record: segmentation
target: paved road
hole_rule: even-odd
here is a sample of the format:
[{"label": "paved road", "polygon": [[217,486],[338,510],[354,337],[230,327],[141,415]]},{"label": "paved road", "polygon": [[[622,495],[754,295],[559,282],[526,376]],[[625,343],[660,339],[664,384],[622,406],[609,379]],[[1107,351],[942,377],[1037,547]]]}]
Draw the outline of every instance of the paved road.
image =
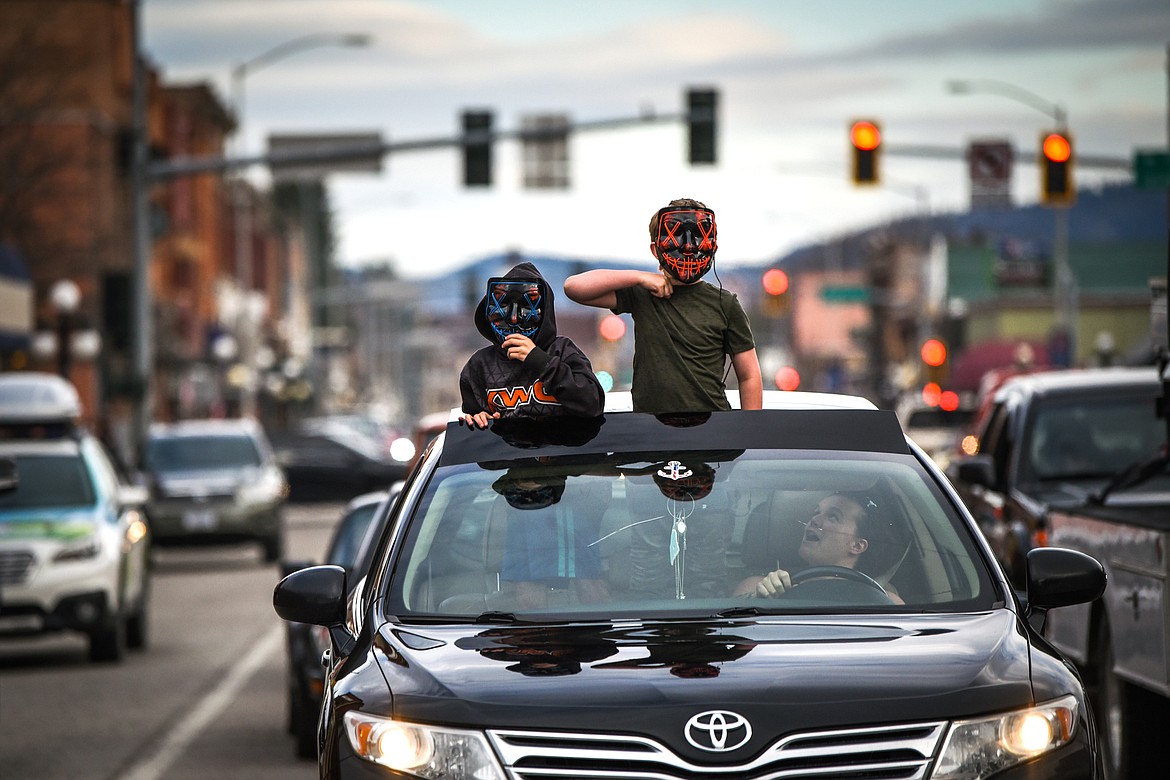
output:
[{"label": "paved road", "polygon": [[[316,778],[316,764],[295,759],[292,737],[286,733],[285,656],[283,626],[271,608],[272,589],[279,577],[279,568],[261,563],[257,547],[156,549],[149,647],[132,653],[119,665],[92,664],[86,660],[86,641],[75,636],[0,641],[0,775],[6,780],[77,778],[84,780],[205,780],[247,778],[292,780]],[[293,505],[287,511],[289,557],[318,559],[341,509],[341,504]]]}]

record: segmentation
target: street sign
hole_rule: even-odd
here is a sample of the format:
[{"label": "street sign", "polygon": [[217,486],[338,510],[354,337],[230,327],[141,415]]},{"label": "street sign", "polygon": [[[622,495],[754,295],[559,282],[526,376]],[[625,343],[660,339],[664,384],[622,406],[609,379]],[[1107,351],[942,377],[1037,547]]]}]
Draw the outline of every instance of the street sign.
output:
[{"label": "street sign", "polygon": [[868,303],[870,299],[868,288],[863,286],[846,286],[826,285],[821,288],[820,297],[828,303]]},{"label": "street sign", "polygon": [[271,167],[274,180],[279,182],[312,181],[320,180],[332,173],[351,172],[380,173],[382,169],[383,143],[380,133],[287,134],[276,134],[268,136],[268,150],[272,158]]},{"label": "street sign", "polygon": [[1135,151],[1133,164],[1135,184],[1138,189],[1161,190],[1170,189],[1170,153],[1163,151]]},{"label": "street sign", "polygon": [[570,125],[569,117],[564,114],[537,114],[522,117],[522,140],[523,184],[526,189],[568,189],[570,185],[569,174],[568,129]]},{"label": "street sign", "polygon": [[1014,158],[1014,152],[1010,141],[1005,139],[991,139],[971,142],[968,148],[967,157],[970,181],[970,203],[972,209],[1011,207],[1010,183]]}]

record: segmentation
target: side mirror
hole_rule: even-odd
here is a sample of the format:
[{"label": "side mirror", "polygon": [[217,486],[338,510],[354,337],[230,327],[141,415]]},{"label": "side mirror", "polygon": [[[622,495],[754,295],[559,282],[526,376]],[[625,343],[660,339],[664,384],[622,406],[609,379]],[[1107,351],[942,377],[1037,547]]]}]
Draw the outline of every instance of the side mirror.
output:
[{"label": "side mirror", "polygon": [[974,455],[957,462],[957,476],[959,481],[972,485],[977,485],[989,488],[994,488],[995,478],[994,463],[990,455]]},{"label": "side mirror", "polygon": [[313,560],[302,559],[300,560],[283,560],[280,564],[282,577],[286,577],[294,572],[311,567],[316,564]]},{"label": "side mirror", "polygon": [[1027,554],[1027,605],[1029,611],[1045,611],[1055,608],[1090,602],[1101,596],[1107,586],[1107,575],[1103,566],[1097,559],[1076,550],[1053,547],[1041,547],[1030,550]]},{"label": "side mirror", "polygon": [[118,500],[121,505],[125,507],[141,507],[146,505],[149,500],[149,491],[146,487],[138,485],[122,485],[118,491]]},{"label": "side mirror", "polygon": [[273,605],[276,612],[284,620],[328,627],[340,626],[344,622],[346,611],[346,573],[342,567],[333,565],[318,565],[296,571],[284,577],[274,590]]}]

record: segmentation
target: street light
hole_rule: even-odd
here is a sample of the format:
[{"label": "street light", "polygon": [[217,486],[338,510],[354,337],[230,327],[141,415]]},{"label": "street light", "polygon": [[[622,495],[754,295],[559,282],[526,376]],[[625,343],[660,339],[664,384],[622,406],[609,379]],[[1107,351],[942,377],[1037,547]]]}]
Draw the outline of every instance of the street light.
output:
[{"label": "street light", "polygon": [[81,291],[77,284],[69,279],[61,279],[50,288],[48,299],[55,318],[53,330],[37,331],[33,340],[33,352],[40,358],[56,357],[58,375],[70,380],[73,358],[93,359],[101,349],[100,335],[90,328],[78,331],[76,315],[81,303]]},{"label": "street light", "polygon": [[1011,83],[989,79],[979,79],[977,80],[953,80],[946,82],[947,88],[952,94],[974,94],[983,93],[996,94],[1010,98],[1027,105],[1053,118],[1058,129],[1062,130],[1066,129],[1067,115],[1062,105],[1050,102],[1030,91]]},{"label": "street light", "polygon": [[54,284],[50,291],[49,298],[57,317],[57,358],[58,374],[68,380],[70,372],[71,344],[73,325],[73,317],[80,305],[81,299],[80,287],[70,279],[62,279]]},{"label": "street light", "polygon": [[[373,40],[370,35],[354,33],[350,34],[313,33],[286,41],[234,66],[231,71],[232,101],[236,122],[233,149],[238,156],[243,153],[246,137],[244,131],[244,89],[247,76],[273,63],[309,49],[334,46],[341,47],[365,47]],[[246,190],[241,180],[237,182],[233,198],[234,204],[236,243],[236,280],[243,290],[250,291],[253,286],[252,270],[250,210]],[[250,383],[242,393],[241,415],[252,416],[255,410],[254,389]],[[241,334],[243,359],[250,361],[254,347],[254,333]]]},{"label": "street light", "polygon": [[[1077,347],[1077,321],[1078,317],[1076,297],[1077,283],[1069,265],[1068,250],[1068,217],[1067,208],[1058,206],[1054,210],[1054,230],[1053,251],[1055,270],[1054,288],[1055,318],[1058,329],[1062,330],[1068,341],[1068,357],[1070,365],[1076,363]],[[1046,100],[1028,90],[1011,83],[988,79],[972,80],[953,80],[946,82],[947,90],[953,94],[989,93],[1007,97],[1030,107],[1052,118],[1058,131],[1063,135],[1067,130],[1067,114],[1063,106]]]},{"label": "street light", "polygon": [[[249,75],[273,63],[309,49],[334,46],[341,47],[363,47],[369,45],[372,40],[371,36],[357,33],[347,34],[315,33],[288,40],[234,66],[231,71],[232,106],[236,119],[236,125],[233,149],[237,156],[242,155],[246,139],[244,130],[245,80]],[[247,209],[243,191],[237,191],[235,198],[236,230],[236,263],[237,279],[241,286],[248,290],[252,287],[250,245],[248,238]]]},{"label": "street light", "polygon": [[[316,33],[295,38],[277,45],[248,60],[235,65],[231,70],[232,90],[232,105],[237,121],[237,137],[243,141],[243,122],[245,77],[277,61],[306,50],[330,46],[358,48],[368,46],[372,40],[371,36],[359,33],[345,34]],[[237,152],[242,151],[242,144],[238,144]]]}]

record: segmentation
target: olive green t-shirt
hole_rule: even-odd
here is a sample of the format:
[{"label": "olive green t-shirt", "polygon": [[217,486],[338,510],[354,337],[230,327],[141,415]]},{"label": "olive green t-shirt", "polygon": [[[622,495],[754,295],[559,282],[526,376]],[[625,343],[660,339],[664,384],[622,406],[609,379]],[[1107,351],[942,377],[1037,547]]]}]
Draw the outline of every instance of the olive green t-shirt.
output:
[{"label": "olive green t-shirt", "polygon": [[733,293],[702,281],[692,285],[675,285],[671,298],[657,298],[644,288],[636,286],[616,290],[615,314],[630,313],[634,321],[634,345],[632,399],[634,410],[653,414],[725,410],[730,408],[725,393],[724,377],[726,368],[725,356],[753,349],[755,345],[746,313]]}]

